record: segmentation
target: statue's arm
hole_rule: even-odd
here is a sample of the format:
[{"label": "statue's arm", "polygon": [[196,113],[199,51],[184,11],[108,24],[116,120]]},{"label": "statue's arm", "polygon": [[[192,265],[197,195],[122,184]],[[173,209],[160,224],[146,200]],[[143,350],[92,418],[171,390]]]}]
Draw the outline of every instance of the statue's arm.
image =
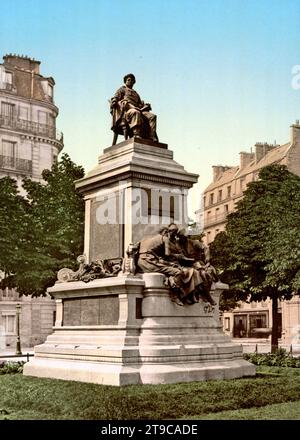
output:
[{"label": "statue's arm", "polygon": [[170,257],[171,253],[169,243],[169,238],[165,236],[163,237],[162,238],[164,245],[164,253],[166,258]]},{"label": "statue's arm", "polygon": [[112,107],[116,106],[117,103],[122,99],[123,99],[124,95],[123,87],[122,87],[118,89],[115,94],[111,99],[111,105]]},{"label": "statue's arm", "polygon": [[136,91],[136,93],[138,97],[139,102],[138,106],[140,111],[151,111],[151,105],[150,103],[146,103],[141,99],[139,94]]},{"label": "statue's arm", "polygon": [[204,248],[205,262],[208,263],[210,262],[210,250],[209,246],[207,246],[203,244]]},{"label": "statue's arm", "polygon": [[181,253],[176,253],[172,252],[170,245],[170,239],[167,237],[163,237],[163,239],[165,247],[165,254],[166,260],[174,259],[178,260],[183,259],[186,257]]},{"label": "statue's arm", "polygon": [[[204,259],[205,263],[209,263],[210,261],[210,250],[209,246],[205,245],[202,241],[198,240],[193,240],[193,244],[194,248],[201,259],[202,260],[204,253]],[[201,256],[202,253],[202,258]]]},{"label": "statue's arm", "polygon": [[140,110],[143,111],[150,111],[152,110],[151,105],[152,104],[146,103],[145,104],[143,100],[142,103]]}]

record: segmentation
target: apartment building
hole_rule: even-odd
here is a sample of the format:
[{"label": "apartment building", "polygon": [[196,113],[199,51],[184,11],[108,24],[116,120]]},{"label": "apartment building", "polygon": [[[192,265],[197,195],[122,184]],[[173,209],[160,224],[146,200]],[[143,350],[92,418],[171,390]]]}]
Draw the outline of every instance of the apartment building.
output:
[{"label": "apartment building", "polygon": [[[241,151],[238,165],[234,166],[221,165],[213,166],[213,180],[204,191],[202,209],[196,212],[198,222],[203,224],[204,240],[207,244],[211,243],[219,232],[225,229],[227,215],[235,210],[236,203],[242,198],[248,183],[258,179],[258,175],[261,168],[274,163],[285,165],[292,172],[300,176],[300,127],[298,119],[290,128],[290,141],[282,145],[257,142],[249,152]],[[223,317],[224,329],[230,336],[243,338],[264,337],[268,336],[268,331],[272,326],[271,306],[270,301],[258,303],[243,303],[231,313],[226,312]],[[281,337],[284,342],[291,343],[300,340],[300,301],[298,296],[289,301],[279,303],[279,319],[281,323]]]},{"label": "apartment building", "polygon": [[[63,135],[56,130],[56,120],[58,113],[58,108],[54,102],[54,90],[55,82],[53,78],[44,76],[40,73],[40,61],[24,56],[10,54],[3,57],[3,62],[0,66],[0,178],[10,176],[17,181],[20,192],[22,193],[22,181],[25,176],[42,183],[42,170],[50,169],[63,147]],[[20,297],[14,289],[0,289],[0,349],[13,347],[16,341],[16,305],[21,303],[20,325],[21,343],[27,347],[43,342],[47,335],[52,331],[55,309],[54,301],[49,297],[42,298]]]}]

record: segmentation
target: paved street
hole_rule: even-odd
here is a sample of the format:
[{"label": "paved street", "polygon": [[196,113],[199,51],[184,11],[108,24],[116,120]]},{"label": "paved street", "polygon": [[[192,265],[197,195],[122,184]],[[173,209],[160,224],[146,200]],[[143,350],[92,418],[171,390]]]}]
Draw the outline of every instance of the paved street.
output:
[{"label": "paved street", "polygon": [[[232,339],[234,343],[241,344],[243,347],[243,352],[246,353],[252,353],[256,351],[256,349],[258,353],[267,353],[271,351],[271,341],[269,340],[263,339],[242,339],[234,338],[236,339]],[[297,355],[296,356],[300,354],[300,345],[293,345],[292,347],[292,351],[293,355]],[[283,348],[288,352],[290,352],[291,346],[292,345],[287,345],[280,342],[279,341],[279,346]]]}]

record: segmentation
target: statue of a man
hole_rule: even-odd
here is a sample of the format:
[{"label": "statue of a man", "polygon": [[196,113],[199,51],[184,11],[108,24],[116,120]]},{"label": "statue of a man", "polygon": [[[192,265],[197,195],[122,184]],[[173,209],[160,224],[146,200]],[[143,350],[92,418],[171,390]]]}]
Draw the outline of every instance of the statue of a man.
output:
[{"label": "statue of a man", "polygon": [[[158,138],[156,132],[156,115],[151,112],[151,105],[142,101],[138,93],[132,88],[136,81],[134,74],[127,74],[124,78],[125,85],[119,88],[111,100],[111,111],[113,118],[112,130],[116,133],[120,133],[124,134],[126,139],[129,136],[133,136],[137,138],[143,138],[150,139],[153,141],[158,142]],[[130,132],[127,132],[127,127],[129,128]]]}]

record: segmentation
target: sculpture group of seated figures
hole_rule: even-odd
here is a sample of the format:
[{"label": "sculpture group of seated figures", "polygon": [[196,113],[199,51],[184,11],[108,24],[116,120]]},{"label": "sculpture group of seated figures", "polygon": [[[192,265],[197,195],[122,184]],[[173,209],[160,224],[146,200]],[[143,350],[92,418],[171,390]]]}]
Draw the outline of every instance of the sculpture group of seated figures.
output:
[{"label": "sculpture group of seated figures", "polygon": [[151,105],[142,101],[138,93],[132,88],[136,81],[134,74],[127,74],[124,78],[124,86],[120,87],[110,101],[111,112],[112,116],[112,129],[114,132],[114,136],[113,145],[116,145],[118,134],[124,135],[125,139],[127,139],[131,137],[149,139],[155,142],[158,142],[158,138],[156,132],[156,115],[151,112]]},{"label": "sculpture group of seated figures", "polygon": [[172,223],[167,227],[162,228],[159,233],[153,236],[143,238],[140,243],[137,263],[138,269],[143,272],[158,272],[166,275],[166,283],[170,289],[171,300],[179,305],[199,303],[200,296],[203,301],[210,303],[212,306],[216,304],[210,293],[212,282],[219,281],[214,267],[210,263],[209,248],[200,241],[189,238],[186,234],[185,230],[179,230],[176,224]]},{"label": "sculpture group of seated figures", "polygon": [[97,260],[87,264],[84,256],[78,256],[80,267],[76,272],[66,268],[62,269],[58,272],[58,282],[79,281],[89,282],[95,279],[111,277],[124,274],[138,275],[140,273],[160,273],[165,275],[166,279],[165,284],[169,287],[170,299],[178,305],[182,306],[199,302],[200,298],[214,307],[215,303],[210,293],[212,283],[219,280],[215,269],[210,263],[210,257],[209,248],[200,241],[190,238],[183,229],[179,230],[176,224],[172,223],[167,227],[163,227],[155,235],[143,237],[140,242],[130,245],[127,251],[127,257],[108,260]]}]

